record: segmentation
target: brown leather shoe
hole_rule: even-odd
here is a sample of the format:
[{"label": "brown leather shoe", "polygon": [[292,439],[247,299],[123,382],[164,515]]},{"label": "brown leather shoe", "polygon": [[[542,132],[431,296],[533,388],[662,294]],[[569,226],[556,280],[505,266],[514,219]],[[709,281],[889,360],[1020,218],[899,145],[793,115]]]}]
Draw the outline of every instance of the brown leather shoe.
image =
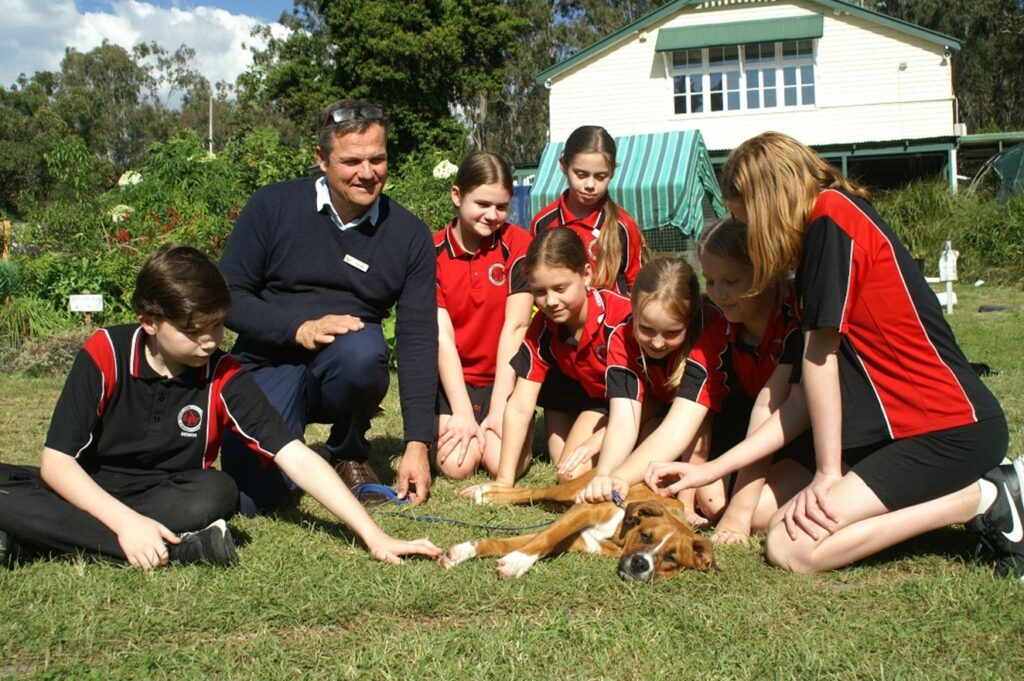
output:
[{"label": "brown leather shoe", "polygon": [[[367,460],[343,460],[335,464],[335,469],[341,479],[354,494],[361,485],[369,483],[382,484]],[[366,492],[357,497],[364,506],[375,506],[388,502],[388,497],[377,492]]]}]

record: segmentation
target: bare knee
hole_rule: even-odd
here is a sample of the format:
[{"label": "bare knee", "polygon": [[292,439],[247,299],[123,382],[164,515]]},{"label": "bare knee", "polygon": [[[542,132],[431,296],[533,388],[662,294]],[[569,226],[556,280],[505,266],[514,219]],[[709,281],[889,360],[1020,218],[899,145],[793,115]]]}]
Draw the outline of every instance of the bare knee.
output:
[{"label": "bare knee", "polygon": [[809,541],[793,541],[789,536],[784,524],[780,522],[769,528],[765,543],[765,552],[767,561],[774,566],[789,571],[799,573],[809,573],[815,571],[811,559],[811,552],[814,545]]},{"label": "bare knee", "polygon": [[459,465],[455,456],[449,456],[444,463],[438,462],[437,467],[440,475],[455,480],[464,480],[469,478],[476,472],[479,462],[479,456],[474,457],[467,454],[461,466]]}]

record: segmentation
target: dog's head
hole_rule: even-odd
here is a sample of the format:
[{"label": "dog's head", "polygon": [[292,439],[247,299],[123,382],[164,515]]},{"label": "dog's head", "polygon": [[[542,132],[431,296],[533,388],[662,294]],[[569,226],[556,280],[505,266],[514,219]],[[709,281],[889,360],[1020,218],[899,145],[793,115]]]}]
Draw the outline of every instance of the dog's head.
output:
[{"label": "dog's head", "polygon": [[626,509],[621,531],[624,536],[623,551],[619,562],[618,573],[625,580],[649,582],[672,577],[681,569],[690,568],[706,572],[715,566],[711,541],[696,535],[679,510],[669,507],[657,500],[649,500],[629,504]]}]

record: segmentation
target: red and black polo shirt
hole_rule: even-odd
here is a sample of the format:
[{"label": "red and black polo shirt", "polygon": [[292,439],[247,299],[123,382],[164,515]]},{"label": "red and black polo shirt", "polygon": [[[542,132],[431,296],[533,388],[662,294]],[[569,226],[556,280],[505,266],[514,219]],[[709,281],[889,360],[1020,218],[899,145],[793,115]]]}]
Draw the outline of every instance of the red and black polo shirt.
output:
[{"label": "red and black polo shirt", "polygon": [[[591,266],[595,268],[599,255],[597,242],[605,222],[605,202],[587,216],[579,219],[570,211],[566,202],[567,191],[533,217],[530,233],[535,236],[544,230],[559,227],[568,227],[580,236],[587,251]],[[622,258],[615,291],[627,296],[642,265],[643,240],[639,229],[634,220],[622,207],[617,205],[616,214],[622,248]]]},{"label": "red and black polo shirt", "polygon": [[456,347],[462,363],[464,382],[478,387],[493,384],[495,375],[497,350],[502,329],[507,298],[513,294],[529,292],[529,285],[523,270],[523,263],[531,238],[529,233],[517,226],[506,223],[483,241],[475,253],[462,249],[453,233],[455,221],[434,235],[437,257],[437,306],[447,311],[454,327]]},{"label": "red and black polo shirt", "polygon": [[151,471],[178,472],[211,467],[216,459],[225,428],[232,428],[252,450],[269,459],[296,438],[247,372],[230,355],[218,350],[203,367],[189,368],[170,380],[155,373],[144,356],[145,333],[139,325],[122,325],[99,330],[88,339],[77,356],[55,408],[45,446],[75,457],[88,472],[106,470],[129,473]]},{"label": "red and black polo shirt", "polygon": [[517,377],[542,384],[550,366],[557,365],[566,376],[579,382],[590,397],[603,399],[606,393],[605,378],[608,359],[608,342],[618,326],[629,326],[631,322],[631,305],[628,298],[607,290],[587,289],[587,317],[578,342],[564,326],[553,322],[541,312],[535,315],[517,354],[512,361]]},{"label": "red and black polo shirt", "polygon": [[803,307],[803,329],[830,327],[840,332],[839,366],[843,414],[843,448],[847,448],[953,428],[1002,414],[1001,407],[970,367],[945,320],[936,297],[897,236],[866,200],[832,189],[819,194],[805,234],[797,284]]},{"label": "red and black polo shirt", "polygon": [[648,394],[666,404],[671,403],[675,396],[676,388],[667,384],[680,362],[685,361],[685,354],[682,348],[660,359],[654,359],[644,356],[639,343],[636,339],[632,324],[618,326],[614,331],[609,344],[607,377],[606,381],[608,398],[625,398],[642,403]]},{"label": "red and black polo shirt", "polygon": [[779,364],[798,364],[801,360],[803,344],[799,326],[800,320],[794,286],[788,283],[757,347],[752,346],[742,341],[742,325],[730,322],[722,315],[709,322],[688,356],[682,379],[676,396],[699,403],[715,413],[719,412],[725,399],[731,395],[745,395],[755,398]]}]

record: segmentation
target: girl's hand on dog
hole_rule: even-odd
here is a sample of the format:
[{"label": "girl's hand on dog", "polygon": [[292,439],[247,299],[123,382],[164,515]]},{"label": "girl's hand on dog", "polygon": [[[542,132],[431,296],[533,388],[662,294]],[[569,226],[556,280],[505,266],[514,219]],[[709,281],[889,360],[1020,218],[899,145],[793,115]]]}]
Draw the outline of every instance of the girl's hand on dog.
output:
[{"label": "girl's hand on dog", "polygon": [[625,499],[628,494],[629,485],[623,479],[608,475],[599,475],[594,477],[582,491],[578,493],[575,499],[575,503],[598,503],[613,500],[613,492],[617,493],[621,499]]},{"label": "girl's hand on dog", "polygon": [[660,495],[666,497],[674,496],[680,492],[689,489],[702,487],[718,479],[709,469],[707,464],[693,464],[682,462],[650,463],[644,476],[644,480],[650,489]]}]

